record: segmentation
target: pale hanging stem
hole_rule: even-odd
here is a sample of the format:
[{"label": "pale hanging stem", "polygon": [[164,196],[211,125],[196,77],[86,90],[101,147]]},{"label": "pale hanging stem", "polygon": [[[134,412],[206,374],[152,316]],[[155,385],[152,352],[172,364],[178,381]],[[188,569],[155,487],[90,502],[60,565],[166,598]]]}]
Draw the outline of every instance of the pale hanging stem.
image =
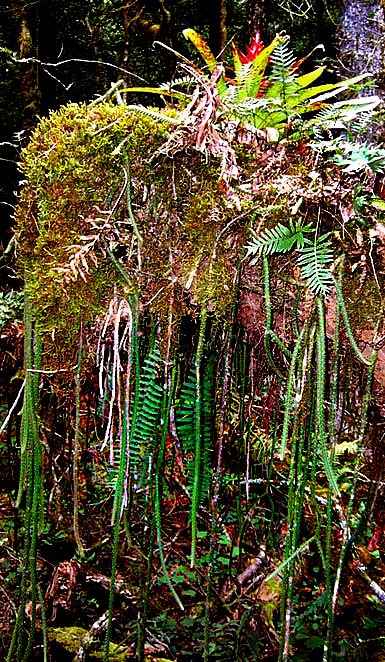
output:
[{"label": "pale hanging stem", "polygon": [[[110,320],[110,309],[106,316],[103,328],[98,340],[96,355],[96,362],[99,367],[99,376],[98,374],[99,390],[100,395],[103,399],[105,392],[103,383],[104,363],[105,344],[104,340],[107,327]],[[101,344],[103,348],[101,351]],[[100,340],[103,339],[103,342]]]},{"label": "pale hanging stem", "polygon": [[117,401],[119,434],[121,439],[121,413],[120,382],[120,371],[121,367],[119,349],[119,329],[123,303],[123,301],[120,301],[117,313],[115,319],[114,332],[113,355],[113,392],[111,396],[110,411],[111,416],[110,435],[110,462],[112,466],[114,463],[114,442],[113,433],[112,416],[115,398]]},{"label": "pale hanging stem", "polygon": [[[284,647],[283,658],[284,662],[288,662],[289,658],[289,641],[290,637],[291,615],[291,600],[289,597],[286,604],[285,619],[285,634]],[[293,581],[293,574],[291,573],[289,577],[288,584],[288,592],[290,596]]]},{"label": "pale hanging stem", "polygon": [[114,461],[113,436],[113,412],[116,395],[116,380],[119,375],[120,364],[119,355],[119,326],[121,311],[121,307],[120,304],[115,317],[114,326],[113,355],[113,361],[111,381],[111,393],[109,403],[109,409],[107,425],[105,436],[101,449],[103,450],[109,441],[109,450],[110,448],[109,458],[110,464],[113,465]]},{"label": "pale hanging stem", "polygon": [[[78,58],[73,58],[62,60],[58,62],[44,62],[34,57],[29,57],[17,58],[12,54],[11,56],[5,48],[0,47],[0,53],[4,53],[11,61],[20,64],[29,63],[41,65],[45,69],[50,67],[55,68],[72,63],[80,63],[101,65],[107,68],[111,68],[117,71],[123,72],[125,76],[128,74],[145,83],[147,83],[145,79],[136,74],[116,65],[112,63],[98,60]],[[63,83],[59,80],[60,83],[65,87]],[[95,102],[100,101],[99,97]],[[115,88],[118,87],[116,83]]]},{"label": "pale hanging stem", "polygon": [[25,379],[24,379],[18,394],[6,417],[0,429],[0,434],[4,431],[12,414],[12,413],[16,407],[19,400],[22,394],[23,390],[25,386]]},{"label": "pale hanging stem", "polygon": [[[120,375],[121,369],[120,352],[119,329],[119,320],[118,320],[115,328],[114,341],[114,351],[117,355],[116,374],[116,395],[117,393],[116,401],[118,417],[118,437],[120,441],[122,438],[122,419],[121,396],[121,382]],[[118,316],[120,320],[120,314],[123,302],[121,300],[119,307]],[[112,452],[114,452],[113,444],[112,446]]]},{"label": "pale hanging stem", "polygon": [[169,363],[170,352],[172,336],[173,313],[174,309],[174,299],[175,291],[174,284],[176,280],[173,274],[173,255],[170,246],[169,249],[169,259],[171,271],[171,290],[169,304],[168,324],[167,335],[167,343],[165,355],[166,376],[167,376]]}]

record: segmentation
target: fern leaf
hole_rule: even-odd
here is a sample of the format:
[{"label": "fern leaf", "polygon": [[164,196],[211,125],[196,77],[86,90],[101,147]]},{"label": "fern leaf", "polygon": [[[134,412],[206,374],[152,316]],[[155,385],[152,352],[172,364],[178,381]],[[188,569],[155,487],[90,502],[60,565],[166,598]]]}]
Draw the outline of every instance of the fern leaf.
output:
[{"label": "fern leaf", "polygon": [[296,58],[288,46],[289,37],[279,42],[271,56],[271,72],[268,78],[272,85],[267,89],[266,96],[280,99],[283,107],[283,111],[287,114],[288,109],[290,104],[288,105],[290,99],[296,99],[299,86],[295,82],[297,76],[295,66]]},{"label": "fern leaf", "polygon": [[[329,267],[333,259],[333,255],[331,245],[329,238],[330,233],[326,233],[314,241],[311,245],[298,249],[299,256],[298,261],[301,271],[302,278],[307,281],[309,288],[317,294],[327,295],[334,281],[331,273]],[[308,239],[305,243],[310,243]]]},{"label": "fern leaf", "polygon": [[295,72],[293,69],[296,59],[293,53],[288,47],[289,37],[287,37],[279,42],[271,56],[271,72],[269,76],[270,80],[279,82],[282,84],[287,84],[295,79]]},{"label": "fern leaf", "polygon": [[234,66],[237,84],[236,88],[237,92],[237,100],[239,101],[245,97],[256,98],[260,92],[261,86],[265,78],[265,71],[271,56],[275,49],[281,42],[285,40],[282,36],[277,35],[274,40],[255,57],[253,61],[245,64],[241,63],[236,47],[232,44]]},{"label": "fern leaf", "polygon": [[159,350],[156,345],[150,352],[144,362],[140,379],[140,390],[138,412],[135,424],[131,432],[129,448],[130,458],[130,470],[136,477],[138,484],[142,482],[146,473],[150,455],[153,453],[157,435],[160,418],[163,390],[161,386],[158,382],[159,367],[161,363],[161,358]]},{"label": "fern leaf", "polygon": [[305,243],[304,233],[313,231],[311,226],[301,226],[301,220],[294,224],[294,220],[290,219],[289,227],[279,223],[271,229],[267,229],[257,236],[253,229],[251,232],[253,239],[248,248],[249,254],[267,255],[277,253],[289,252],[295,245],[299,248],[303,247]]},{"label": "fern leaf", "polygon": [[[176,422],[178,434],[180,438],[183,452],[186,459],[186,465],[188,476],[188,486],[191,493],[193,487],[195,468],[195,437],[197,425],[195,404],[197,395],[197,388],[196,375],[192,369],[182,388],[176,407]],[[211,439],[213,427],[212,412],[213,394],[213,385],[215,374],[215,370],[213,366],[214,358],[209,360],[203,369],[202,390],[201,425],[201,452],[199,472],[199,496],[198,501],[201,505],[209,491],[211,471],[209,458],[211,446]]]}]

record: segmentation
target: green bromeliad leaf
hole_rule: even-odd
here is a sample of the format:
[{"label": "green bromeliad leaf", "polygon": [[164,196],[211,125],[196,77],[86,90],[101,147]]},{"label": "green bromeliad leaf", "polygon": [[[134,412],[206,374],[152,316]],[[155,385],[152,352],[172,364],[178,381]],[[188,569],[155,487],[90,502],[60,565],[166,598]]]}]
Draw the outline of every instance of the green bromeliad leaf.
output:
[{"label": "green bromeliad leaf", "polygon": [[266,47],[250,62],[243,64],[240,59],[237,48],[232,43],[232,50],[237,89],[237,93],[236,97],[238,101],[247,98],[256,98],[262,91],[262,82],[265,78],[267,65],[273,52],[282,41],[287,38],[277,35],[271,43]]},{"label": "green bromeliad leaf", "polygon": [[207,65],[211,73],[213,72],[218,63],[207,43],[202,36],[198,34],[193,28],[188,28],[183,31],[183,35],[192,42],[199,52]]}]

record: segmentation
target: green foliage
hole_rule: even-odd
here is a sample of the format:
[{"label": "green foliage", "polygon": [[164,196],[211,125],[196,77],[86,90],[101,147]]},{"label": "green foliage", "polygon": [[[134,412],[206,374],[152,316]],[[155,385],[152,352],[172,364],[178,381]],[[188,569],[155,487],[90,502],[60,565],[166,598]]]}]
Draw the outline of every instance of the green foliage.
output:
[{"label": "green foliage", "polygon": [[156,447],[163,394],[163,388],[159,380],[163,375],[163,367],[159,347],[155,344],[144,361],[139,382],[139,395],[138,408],[131,432],[129,446],[130,470],[135,479],[136,485],[141,486],[148,476],[149,460]]},{"label": "green foliage", "polygon": [[288,46],[289,41],[289,37],[286,37],[280,40],[272,53],[270,62],[271,68],[269,79],[274,82],[277,82],[281,87],[281,96],[285,96],[285,87],[294,82],[295,78],[295,69],[294,67],[296,60],[294,55]]},{"label": "green foliage", "polygon": [[[298,579],[308,571],[305,551],[312,544],[323,573],[316,588],[325,590],[330,624],[335,562],[331,547],[344,548],[337,536],[332,541],[332,515],[340,502],[332,448],[336,435],[338,368],[328,389],[329,365],[323,299],[334,281],[329,270],[333,257],[330,232],[319,237],[310,224],[320,207],[316,179],[291,210],[292,194],[279,190],[256,168],[253,149],[239,150],[240,188],[230,188],[223,197],[217,189],[218,162],[194,151],[189,132],[178,126],[171,135],[161,113],[98,103],[86,109],[66,109],[41,125],[24,160],[28,182],[17,215],[19,270],[25,269],[37,319],[45,325],[46,346],[69,325],[73,339],[75,326],[84,313],[87,326],[83,344],[92,365],[93,344],[99,334],[104,339],[104,363],[114,396],[110,401],[112,457],[121,455],[113,505],[113,547],[109,610],[104,659],[109,658],[116,576],[121,567],[123,582],[135,582],[136,594],[129,607],[139,612],[138,660],[143,660],[147,613],[163,613],[166,636],[173,630],[176,653],[183,638],[196,652],[202,644],[203,627],[205,658],[225,659],[231,649],[236,659],[260,659],[277,641],[275,610],[281,595],[281,641],[291,650],[291,617],[300,611],[294,600],[296,589],[309,600]],[[311,85],[322,72],[299,76],[287,40],[280,40],[268,57],[264,53],[257,67],[239,70],[239,86],[230,83],[220,102],[237,92],[249,94],[253,80],[264,97],[236,99],[280,128],[292,102],[309,108],[315,94],[330,94],[332,89],[315,92]],[[280,305],[286,306],[287,287],[302,290],[304,285],[276,269],[270,286],[268,258],[278,254],[292,267],[295,250],[303,281],[319,296],[300,308],[295,340],[274,314]],[[262,285],[251,268],[242,284],[241,268],[248,221],[253,209],[269,219],[271,227],[251,234],[248,256],[264,256],[266,335],[261,343]],[[82,391],[78,363],[75,438],[89,442],[92,416],[84,414],[87,393]],[[280,590],[262,606],[263,577],[277,578]],[[188,619],[181,623],[168,603],[162,585],[166,583],[180,608],[188,610]],[[189,497],[191,501],[191,563],[198,571],[186,571]],[[221,127],[210,124],[206,135],[225,145]],[[316,649],[322,638],[308,630],[307,649]],[[337,286],[337,304],[347,327],[347,312]],[[52,456],[63,440],[52,427]],[[271,160],[281,178],[281,162],[274,163],[273,149],[262,155]],[[83,370],[84,383],[94,383],[95,372]],[[335,363],[343,360],[337,341],[334,346]],[[301,161],[301,188],[309,173]],[[20,630],[26,602],[24,597],[17,624]],[[77,349],[66,337],[65,354]],[[122,541],[122,514],[129,548]],[[24,472],[31,460],[23,447]],[[293,169],[297,165],[287,150],[285,157]],[[303,204],[306,209],[301,220],[295,218]],[[316,607],[313,611],[315,625],[321,622]],[[183,383],[174,385],[179,368]],[[104,322],[96,313],[108,309]],[[137,580],[144,567],[146,575],[141,584]],[[60,382],[56,373],[49,377],[55,385]],[[285,226],[281,216],[287,209],[288,220]],[[341,430],[347,427],[341,410]],[[184,628],[196,628],[187,638]],[[268,547],[274,539],[275,557]],[[301,623],[293,635],[300,639]],[[40,383],[34,378],[35,397]]]},{"label": "green foliage", "polygon": [[385,150],[375,145],[350,143],[351,142],[341,141],[336,144],[336,151],[332,159],[342,168],[344,172],[358,172],[364,170],[370,170],[374,173],[383,173],[385,168]]},{"label": "green foliage", "polygon": [[20,317],[22,313],[24,298],[23,292],[18,292],[14,290],[11,290],[5,294],[4,292],[0,291],[0,329],[4,327],[8,322]]},{"label": "green foliage", "polygon": [[[299,75],[298,70],[301,61],[297,63],[294,55],[288,47],[290,37],[280,34],[266,47],[244,64],[240,60],[237,49],[233,47],[235,79],[228,82],[222,77],[218,84],[218,91],[222,101],[219,111],[221,118],[234,119],[248,123],[256,129],[276,128],[282,138],[289,116],[294,117],[317,112],[324,108],[329,111],[333,108],[340,122],[343,117],[346,122],[361,113],[372,112],[379,103],[379,98],[374,96],[331,103],[328,100],[354,87],[365,78],[366,74],[336,83],[312,85],[325,71],[325,67],[321,66],[308,73]],[[218,64],[204,40],[192,30],[184,30],[185,36],[192,40],[211,71]],[[310,135],[318,124],[314,117],[307,117],[303,127],[305,135]]]},{"label": "green foliage", "polygon": [[264,80],[266,75],[266,69],[269,63],[270,57],[272,57],[275,49],[286,39],[278,34],[272,42],[252,59],[248,62],[242,63],[239,56],[238,51],[234,45],[232,49],[236,86],[228,85],[226,92],[235,91],[235,100],[238,104],[244,99],[252,99],[263,95],[262,89]]},{"label": "green foliage", "polygon": [[[202,373],[202,400],[200,414],[201,419],[200,424],[201,446],[200,460],[198,470],[199,475],[198,504],[201,505],[207,497],[211,483],[211,477],[212,473],[210,459],[213,429],[212,425],[213,419],[213,389],[215,378],[215,359],[212,355],[204,365]],[[190,493],[193,493],[196,466],[195,441],[197,430],[197,414],[196,403],[197,385],[196,372],[191,370],[181,389],[176,408],[176,420],[178,433],[187,464],[188,484]]]},{"label": "green foliage", "polygon": [[300,218],[295,225],[293,219],[290,219],[288,227],[280,223],[270,229],[266,229],[257,235],[253,229],[249,230],[253,238],[248,247],[249,254],[260,254],[267,255],[275,253],[289,252],[293,247],[302,248],[305,242],[304,233],[315,232],[310,226],[303,226]]},{"label": "green foliage", "polygon": [[314,231],[310,225],[303,226],[301,219],[296,223],[291,219],[288,226],[279,223],[272,228],[264,230],[261,234],[257,235],[251,228],[252,239],[248,247],[248,255],[271,255],[277,253],[288,252],[295,248],[298,254],[298,263],[301,269],[301,276],[306,281],[309,288],[317,294],[327,294],[334,281],[329,268],[333,259],[333,255],[328,232],[319,238],[315,237],[312,242],[303,235]]},{"label": "green foliage", "polygon": [[311,245],[297,249],[299,253],[298,261],[301,271],[302,276],[307,282],[310,289],[316,293],[326,295],[334,281],[329,268],[333,259],[333,255],[329,237],[329,232],[320,237],[316,237],[314,241]]}]

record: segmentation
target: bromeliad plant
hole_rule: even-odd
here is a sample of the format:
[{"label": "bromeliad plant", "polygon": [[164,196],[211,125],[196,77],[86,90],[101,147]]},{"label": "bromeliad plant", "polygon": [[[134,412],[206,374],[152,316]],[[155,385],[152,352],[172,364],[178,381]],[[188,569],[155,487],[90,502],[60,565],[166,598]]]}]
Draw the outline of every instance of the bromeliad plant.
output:
[{"label": "bromeliad plant", "polygon": [[[329,121],[327,129],[335,125],[342,126],[346,115],[351,119],[363,112],[372,113],[380,101],[376,96],[355,98],[333,103],[327,101],[347,91],[369,76],[365,73],[341,82],[312,85],[324,74],[325,66],[321,66],[308,73],[300,75],[299,68],[309,55],[298,61],[288,46],[290,37],[279,33],[268,46],[263,47],[257,32],[245,56],[235,45],[232,45],[233,67],[235,77],[229,78],[223,75],[218,82],[218,89],[221,100],[218,116],[222,119],[239,120],[256,129],[276,128],[276,138],[282,137],[290,121],[300,118],[306,114],[313,113],[312,121],[306,120],[302,129],[305,134],[313,133],[317,123],[313,114],[325,108],[334,108],[333,119]],[[186,29],[184,34],[198,50],[212,75],[219,65],[204,39],[192,29]]]}]

